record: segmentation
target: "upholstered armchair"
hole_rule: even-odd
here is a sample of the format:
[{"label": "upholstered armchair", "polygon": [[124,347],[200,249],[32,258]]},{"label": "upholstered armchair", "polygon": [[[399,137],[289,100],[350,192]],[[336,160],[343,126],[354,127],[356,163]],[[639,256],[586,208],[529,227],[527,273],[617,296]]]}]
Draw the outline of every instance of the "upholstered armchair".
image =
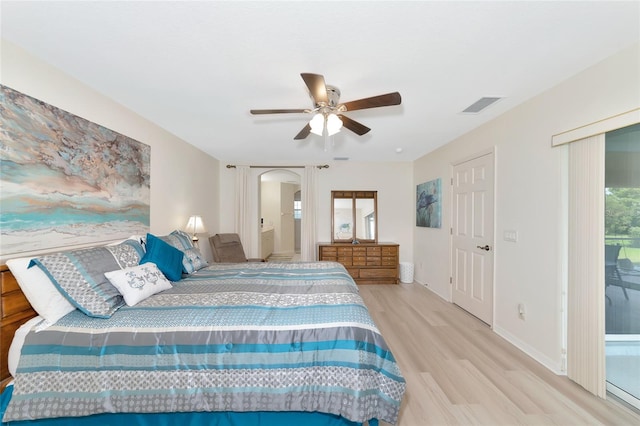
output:
[{"label": "upholstered armchair", "polygon": [[239,235],[235,233],[224,233],[220,234],[215,234],[209,238],[214,262],[219,263],[232,263],[255,262],[265,262],[265,259],[255,258],[248,259],[245,254]]}]

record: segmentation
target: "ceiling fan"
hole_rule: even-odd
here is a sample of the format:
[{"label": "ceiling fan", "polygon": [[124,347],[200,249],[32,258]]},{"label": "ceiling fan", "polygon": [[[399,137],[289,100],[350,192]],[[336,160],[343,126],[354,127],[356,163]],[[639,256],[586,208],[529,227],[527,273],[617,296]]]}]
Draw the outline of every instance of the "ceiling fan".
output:
[{"label": "ceiling fan", "polygon": [[310,121],[293,139],[298,140],[304,139],[311,133],[317,134],[321,136],[325,133],[330,136],[338,132],[343,126],[359,135],[367,134],[371,129],[343,114],[345,112],[386,106],[399,105],[402,101],[399,93],[395,92],[352,101],[339,104],[340,91],[336,86],[326,85],[323,75],[308,73],[301,73],[302,78],[307,86],[314,105],[312,109],[250,109],[251,114],[309,113],[314,115]]}]

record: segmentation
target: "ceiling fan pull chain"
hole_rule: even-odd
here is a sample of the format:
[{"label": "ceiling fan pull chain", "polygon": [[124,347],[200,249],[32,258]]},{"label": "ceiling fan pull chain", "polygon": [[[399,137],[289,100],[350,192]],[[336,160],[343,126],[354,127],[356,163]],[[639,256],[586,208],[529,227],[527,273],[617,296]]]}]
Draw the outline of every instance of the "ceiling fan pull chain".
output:
[{"label": "ceiling fan pull chain", "polygon": [[327,152],[335,147],[335,140],[333,135],[329,135],[329,134],[325,132],[324,137],[324,151]]}]

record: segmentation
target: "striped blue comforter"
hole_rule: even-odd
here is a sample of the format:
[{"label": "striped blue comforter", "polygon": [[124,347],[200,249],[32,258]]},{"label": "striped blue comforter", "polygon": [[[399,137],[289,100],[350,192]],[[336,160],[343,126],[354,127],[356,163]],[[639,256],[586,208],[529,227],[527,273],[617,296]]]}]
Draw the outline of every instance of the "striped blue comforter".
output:
[{"label": "striped blue comforter", "polygon": [[355,284],[341,265],[329,262],[304,263],[259,263],[214,265],[175,283],[172,289],[153,296],[133,307],[122,307],[109,319],[95,319],[75,311],[43,331],[29,333],[22,351],[12,399],[3,420],[82,416],[108,412],[283,411],[321,412],[335,414],[356,422],[376,419],[396,423],[405,383],[397,364],[364,305]]}]

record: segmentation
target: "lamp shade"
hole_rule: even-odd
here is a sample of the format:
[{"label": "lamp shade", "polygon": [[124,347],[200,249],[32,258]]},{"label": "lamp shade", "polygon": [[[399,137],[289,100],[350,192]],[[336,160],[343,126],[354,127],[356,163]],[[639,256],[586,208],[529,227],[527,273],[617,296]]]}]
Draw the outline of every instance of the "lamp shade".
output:
[{"label": "lamp shade", "polygon": [[327,116],[326,124],[327,130],[328,135],[331,136],[339,132],[343,125],[342,121],[336,114],[332,113]]},{"label": "lamp shade", "polygon": [[317,135],[322,136],[324,128],[324,116],[322,113],[318,113],[314,115],[314,117],[310,120],[309,124],[311,128],[311,132]]},{"label": "lamp shade", "polygon": [[201,216],[195,215],[190,217],[186,226],[185,225],[185,230],[192,234],[192,239],[195,241],[199,240],[195,234],[206,232],[206,229],[203,223]]}]

